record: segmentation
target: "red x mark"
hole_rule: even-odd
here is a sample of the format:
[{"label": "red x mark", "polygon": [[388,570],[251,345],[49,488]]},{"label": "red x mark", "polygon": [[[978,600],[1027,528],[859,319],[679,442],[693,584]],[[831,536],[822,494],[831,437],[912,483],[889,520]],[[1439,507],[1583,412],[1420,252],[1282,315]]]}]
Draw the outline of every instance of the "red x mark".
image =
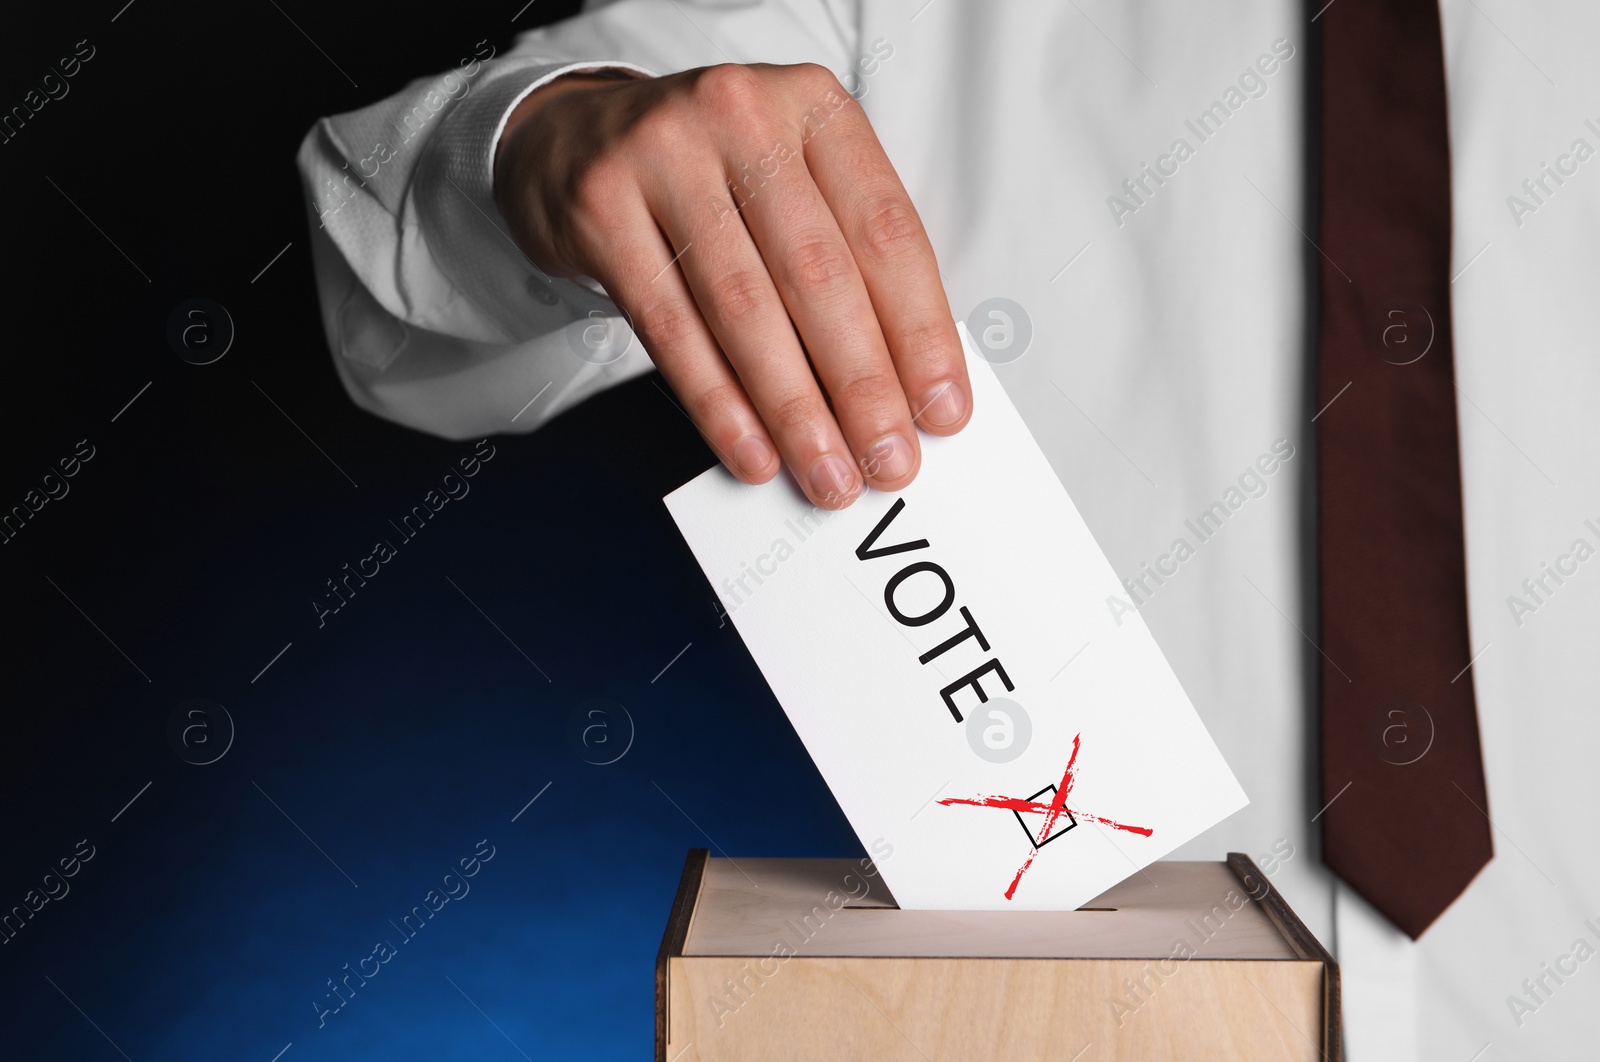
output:
[{"label": "red x mark", "polygon": [[1075,735],[1071,755],[1061,780],[1050,803],[1046,804],[1018,798],[998,796],[987,796],[974,799],[948,798],[938,801],[942,805],[965,805],[1000,808],[1020,813],[1032,813],[1045,815],[1045,821],[1038,834],[1038,839],[1004,895],[1007,900],[1012,899],[1024,872],[1030,867],[1041,846],[1046,842],[1062,814],[1067,813],[1077,819],[1085,819],[1125,831],[1149,837],[1153,831],[1149,828],[1127,825],[1067,807],[1066,801],[1075,779],[1075,763],[1080,747],[1081,735]]}]

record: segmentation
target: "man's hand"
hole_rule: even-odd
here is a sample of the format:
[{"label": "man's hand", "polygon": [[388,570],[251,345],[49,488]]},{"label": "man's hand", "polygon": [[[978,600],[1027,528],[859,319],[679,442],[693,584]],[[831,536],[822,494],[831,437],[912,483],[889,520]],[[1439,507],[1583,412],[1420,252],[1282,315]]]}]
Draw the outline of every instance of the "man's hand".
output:
[{"label": "man's hand", "polygon": [[508,119],[493,165],[496,200],[520,247],[549,274],[595,277],[627,314],[651,357],[727,467],[746,482],[766,482],[786,463],[813,502],[832,509],[850,505],[864,484],[895,491],[912,482],[921,461],[915,422],[934,434],[953,434],[967,422],[972,402],[964,358],[928,239],[907,194],[858,104],[823,67],[727,64],[651,79],[618,80],[589,75],[565,76],[527,96]]}]

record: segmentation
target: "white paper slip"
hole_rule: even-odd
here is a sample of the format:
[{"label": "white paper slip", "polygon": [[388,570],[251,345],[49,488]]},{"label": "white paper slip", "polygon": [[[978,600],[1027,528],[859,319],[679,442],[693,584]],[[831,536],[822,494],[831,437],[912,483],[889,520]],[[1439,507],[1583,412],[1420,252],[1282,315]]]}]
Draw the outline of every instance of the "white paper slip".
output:
[{"label": "white paper slip", "polygon": [[922,436],[923,464],[914,484],[895,495],[868,490],[847,510],[814,508],[787,474],[757,488],[739,482],[719,465],[667,496],[666,504],[785,711],[900,906],[907,909],[1073,909],[1247,804],[1245,796],[1138,614],[1113,619],[1104,602],[1123,587],[987,362],[976,354],[963,327],[974,398],[972,421],[953,438]]}]

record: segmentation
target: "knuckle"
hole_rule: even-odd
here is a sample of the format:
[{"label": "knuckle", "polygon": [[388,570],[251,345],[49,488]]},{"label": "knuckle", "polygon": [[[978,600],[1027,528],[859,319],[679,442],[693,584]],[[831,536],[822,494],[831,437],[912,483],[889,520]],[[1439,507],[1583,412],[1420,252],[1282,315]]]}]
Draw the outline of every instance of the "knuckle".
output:
[{"label": "knuckle", "polygon": [[867,253],[877,260],[890,260],[914,251],[920,243],[920,223],[909,203],[897,196],[876,203],[876,209],[862,222],[861,239]]},{"label": "knuckle", "polygon": [[887,415],[893,410],[896,402],[902,398],[899,381],[891,375],[877,370],[870,370],[850,375],[840,381],[831,391],[836,407],[846,407],[860,411],[872,411]]},{"label": "knuckle", "polygon": [[765,419],[781,435],[802,436],[815,424],[822,419],[824,408],[817,396],[802,392],[780,397],[772,406]]},{"label": "knuckle", "polygon": [[693,406],[696,421],[709,431],[716,426],[735,422],[746,404],[743,391],[739,384],[730,381],[714,385],[704,390],[694,399]]},{"label": "knuckle", "polygon": [[811,94],[820,95],[832,91],[842,91],[839,81],[832,71],[822,65],[812,62],[795,64],[791,71],[801,86]]},{"label": "knuckle", "polygon": [[791,284],[796,288],[808,290],[826,290],[834,287],[839,280],[852,274],[854,265],[845,247],[837,241],[824,238],[813,238],[800,241],[787,253],[786,270]]},{"label": "knuckle", "polygon": [[695,81],[694,91],[698,102],[719,117],[737,120],[744,119],[764,109],[767,104],[767,96],[753,72],[746,67],[731,62],[706,68]]},{"label": "knuckle", "polygon": [[953,325],[936,317],[931,317],[913,322],[898,329],[888,338],[894,356],[919,370],[940,374],[943,369],[956,364],[960,350]]},{"label": "knuckle", "polygon": [[708,292],[713,309],[726,322],[738,322],[748,319],[762,310],[767,302],[767,279],[750,270],[733,270],[716,277],[709,282]]},{"label": "knuckle", "polygon": [[571,199],[578,210],[593,214],[602,213],[608,203],[614,203],[622,189],[621,175],[615,166],[605,162],[595,162],[573,178],[571,185]]},{"label": "knuckle", "polygon": [[693,134],[696,124],[693,119],[680,104],[673,103],[654,108],[638,120],[633,135],[636,146],[649,158],[678,157],[683,152],[685,143]]},{"label": "knuckle", "polygon": [[672,298],[665,298],[651,304],[642,310],[636,319],[643,338],[658,349],[670,350],[692,336],[700,327],[699,315],[692,306],[683,300]]},{"label": "knuckle", "polygon": [[569,192],[569,196],[575,211],[592,216],[604,216],[623,198],[631,181],[631,175],[623,164],[613,158],[601,158],[593,162],[573,178]]}]

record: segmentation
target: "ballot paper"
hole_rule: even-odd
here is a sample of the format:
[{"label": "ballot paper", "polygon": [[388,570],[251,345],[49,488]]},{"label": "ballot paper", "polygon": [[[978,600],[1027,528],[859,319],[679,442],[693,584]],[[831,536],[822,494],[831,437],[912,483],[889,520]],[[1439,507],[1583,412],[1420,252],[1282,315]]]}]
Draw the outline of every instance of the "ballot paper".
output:
[{"label": "ballot paper", "polygon": [[[969,425],[953,437],[922,436],[923,462],[915,482],[896,494],[867,490],[850,507],[834,513],[811,504],[787,473],[762,486],[743,485],[719,465],[665,497],[665,502],[743,640],[902,909],[1064,910],[1080,906],[1248,803],[1139,614],[1106,607],[1123,587],[995,375],[962,328],[975,405]],[[772,791],[751,802],[752,814],[784,784],[772,778]]]}]

